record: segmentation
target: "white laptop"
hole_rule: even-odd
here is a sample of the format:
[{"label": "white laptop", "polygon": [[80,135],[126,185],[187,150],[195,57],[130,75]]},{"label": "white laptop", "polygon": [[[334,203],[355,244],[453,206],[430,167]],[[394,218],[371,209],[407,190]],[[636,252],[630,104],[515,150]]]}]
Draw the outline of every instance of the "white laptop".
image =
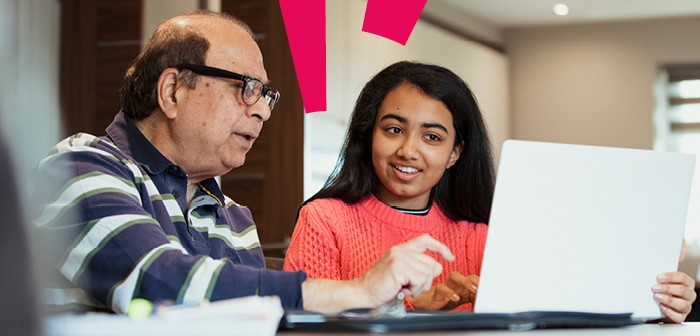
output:
[{"label": "white laptop", "polygon": [[658,273],[677,270],[695,162],[693,155],[642,150],[509,140],[503,144],[479,287],[475,307],[476,313],[509,313],[529,311],[562,311],[604,313],[630,313],[636,319],[654,319],[662,316],[652,297],[651,288]]}]

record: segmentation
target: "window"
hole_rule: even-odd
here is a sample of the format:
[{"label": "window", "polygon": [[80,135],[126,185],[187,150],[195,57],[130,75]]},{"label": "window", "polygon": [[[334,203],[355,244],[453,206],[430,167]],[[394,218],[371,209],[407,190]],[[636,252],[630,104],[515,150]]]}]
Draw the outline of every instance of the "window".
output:
[{"label": "window", "polygon": [[[695,154],[700,158],[700,64],[664,65],[660,74],[658,84],[656,89],[657,105],[655,117],[656,131],[655,149],[667,151]],[[685,234],[686,241],[689,246],[689,252],[695,254],[700,251],[700,161],[696,161],[696,167]]]}]

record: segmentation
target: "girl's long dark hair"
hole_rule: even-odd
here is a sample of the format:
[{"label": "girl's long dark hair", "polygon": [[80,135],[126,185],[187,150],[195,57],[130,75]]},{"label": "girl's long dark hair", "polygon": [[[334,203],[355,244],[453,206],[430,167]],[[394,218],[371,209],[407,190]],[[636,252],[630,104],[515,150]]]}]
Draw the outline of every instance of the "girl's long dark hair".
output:
[{"label": "girl's long dark hair", "polygon": [[474,96],[464,81],[450,70],[436,65],[404,61],[391,65],[376,74],[365,86],[358,97],[340,156],[334,170],[321,190],[303,204],[321,198],[337,198],[347,203],[356,203],[375,191],[380,183],[373,168],[371,153],[372,132],[378,108],[388,93],[403,83],[409,83],[418,87],[427,95],[443,102],[451,112],[456,132],[455,146],[464,141],[464,148],[457,162],[445,172],[432,191],[433,199],[450,219],[482,223],[488,223],[493,195],[495,177],[489,137],[480,111]]}]

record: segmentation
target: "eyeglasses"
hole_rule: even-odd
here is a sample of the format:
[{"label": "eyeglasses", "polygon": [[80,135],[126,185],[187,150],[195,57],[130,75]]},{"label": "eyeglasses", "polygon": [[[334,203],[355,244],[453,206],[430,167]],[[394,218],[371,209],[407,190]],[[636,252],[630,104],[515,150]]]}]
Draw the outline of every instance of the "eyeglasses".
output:
[{"label": "eyeglasses", "polygon": [[181,64],[173,67],[177,69],[187,69],[200,75],[226,78],[244,81],[241,93],[243,102],[250,106],[255,105],[261,96],[264,96],[267,103],[272,111],[280,97],[279,91],[265,85],[258,79],[236,73],[222,69],[203,65],[189,64]]}]

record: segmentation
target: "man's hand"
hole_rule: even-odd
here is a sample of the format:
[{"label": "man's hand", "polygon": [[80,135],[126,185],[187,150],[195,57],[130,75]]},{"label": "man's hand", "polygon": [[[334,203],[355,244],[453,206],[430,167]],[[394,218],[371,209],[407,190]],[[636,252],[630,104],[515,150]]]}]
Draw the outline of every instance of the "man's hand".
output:
[{"label": "man's hand", "polygon": [[427,234],[422,235],[402,244],[394,246],[385,252],[383,256],[358,279],[369,295],[369,299],[373,306],[377,306],[394,298],[399,291],[403,291],[407,295],[418,295],[431,287],[433,279],[442,272],[442,265],[430,256],[424,253],[428,250],[436,253],[447,261],[453,261],[454,257],[450,250],[444,245]]},{"label": "man's hand", "polygon": [[403,291],[407,295],[417,295],[429,289],[434,278],[442,272],[442,265],[424,252],[429,251],[434,252],[447,261],[451,261],[455,259],[448,247],[426,234],[424,234],[407,242],[394,246],[385,252],[381,258],[361,276],[353,280],[343,281],[320,279],[309,279],[302,284],[302,292],[304,303],[304,309],[327,313],[336,313],[343,310],[354,308],[374,308],[395,298],[399,291]]},{"label": "man's hand", "polygon": [[660,274],[657,278],[658,283],[652,287],[654,300],[660,304],[660,308],[662,312],[666,317],[667,321],[677,323],[683,322],[691,310],[692,304],[696,299],[697,295],[694,290],[695,286],[695,281],[683,272],[671,272]]}]

